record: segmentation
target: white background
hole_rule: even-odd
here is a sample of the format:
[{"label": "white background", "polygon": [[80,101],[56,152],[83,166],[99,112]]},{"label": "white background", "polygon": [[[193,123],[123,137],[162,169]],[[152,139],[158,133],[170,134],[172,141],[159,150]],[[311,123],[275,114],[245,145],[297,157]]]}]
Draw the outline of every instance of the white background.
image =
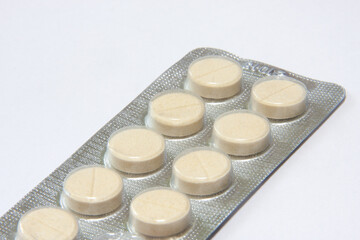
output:
[{"label": "white background", "polygon": [[360,22],[360,1],[352,1],[265,1],[99,1],[24,1],[0,0],[0,216],[4,213],[73,153],[89,138],[163,72],[192,49],[199,47],[213,47],[223,49],[242,57],[265,62],[308,77],[340,84],[347,89],[347,98],[344,103],[325,123],[264,185],[231,219],[213,239],[360,239],[360,148],[359,144],[360,124],[359,106]]}]

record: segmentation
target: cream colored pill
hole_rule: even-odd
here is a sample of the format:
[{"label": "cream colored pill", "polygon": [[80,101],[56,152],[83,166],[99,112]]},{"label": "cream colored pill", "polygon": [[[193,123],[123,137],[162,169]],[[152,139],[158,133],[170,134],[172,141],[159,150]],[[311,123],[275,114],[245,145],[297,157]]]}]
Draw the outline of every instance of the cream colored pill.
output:
[{"label": "cream colored pill", "polygon": [[216,99],[220,99],[232,97],[240,91],[241,86],[242,68],[240,64],[234,61],[224,57],[215,56],[213,57],[207,57],[197,60],[191,64],[188,70],[188,79],[189,89],[193,91],[201,96],[205,98]]},{"label": "cream colored pill", "polygon": [[258,112],[264,115],[269,118],[276,119],[286,119],[295,117],[305,112],[306,108],[306,89],[304,85],[299,82],[283,77],[282,79],[264,80],[259,80],[259,82],[255,83],[252,89],[251,94],[251,106],[253,110]]},{"label": "cream colored pill", "polygon": [[231,161],[228,156],[215,150],[203,148],[201,149],[195,149],[183,154],[176,158],[173,167],[173,182],[175,187],[180,191],[187,194],[196,195],[209,195],[217,193],[224,190],[229,186],[231,179]]},{"label": "cream colored pill", "polygon": [[108,155],[111,165],[118,170],[128,173],[138,174],[151,172],[161,167],[164,159],[165,141],[162,135],[152,130],[141,127],[134,127],[122,129],[111,136],[108,145]]},{"label": "cream colored pill", "polygon": [[189,224],[191,211],[189,199],[183,194],[173,190],[167,189],[155,189],[140,194],[134,198],[130,206],[130,221],[131,225],[135,231],[141,234],[154,237],[162,237],[174,235],[183,231],[187,228]]},{"label": "cream colored pill", "polygon": [[87,167],[76,170],[69,175],[65,181],[64,186],[64,193],[65,203],[68,208],[78,213],[85,215],[99,215],[108,213],[116,209],[121,205],[122,197],[123,183],[120,175],[113,170],[100,167]]},{"label": "cream colored pill", "polygon": [[205,109],[204,104],[200,97],[198,97],[185,91],[166,91],[157,96],[150,102],[149,111],[149,124],[163,135],[175,137],[182,137],[191,135],[201,130],[203,126],[203,120]]},{"label": "cream colored pill", "polygon": [[271,135],[270,134],[270,127],[267,119],[256,114],[246,111],[235,111],[233,112],[225,113],[216,119],[213,130],[213,138],[215,146],[227,153],[231,155],[240,156],[246,156],[258,153],[266,149],[269,144]]},{"label": "cream colored pill", "polygon": [[79,230],[77,221],[75,217],[67,211],[57,208],[46,207],[48,208],[40,208],[32,210],[25,214],[20,220],[18,224],[16,239],[20,240],[71,240],[75,239],[77,235]]}]

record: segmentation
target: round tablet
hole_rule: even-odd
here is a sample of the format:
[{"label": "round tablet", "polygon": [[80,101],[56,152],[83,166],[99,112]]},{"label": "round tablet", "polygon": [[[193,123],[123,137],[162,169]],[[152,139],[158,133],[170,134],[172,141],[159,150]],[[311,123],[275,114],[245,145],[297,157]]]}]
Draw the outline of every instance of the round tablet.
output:
[{"label": "round tablet", "polygon": [[108,156],[110,163],[115,169],[128,173],[138,174],[151,172],[161,167],[164,159],[165,141],[162,135],[152,130],[142,127],[123,128],[116,132],[110,137],[107,148],[108,148]]},{"label": "round tablet", "polygon": [[57,208],[45,207],[47,208],[38,208],[30,211],[25,214],[20,220],[18,224],[16,239],[21,240],[47,240],[51,239],[64,240],[71,240],[75,239],[78,233],[79,229],[77,221],[75,217],[67,211]]},{"label": "round tablet", "polygon": [[116,209],[121,205],[122,197],[123,183],[120,175],[113,170],[100,167],[86,167],[84,168],[76,169],[65,179],[64,188],[64,198],[66,206],[70,209],[78,213],[85,215],[99,215],[108,213]]},{"label": "round tablet", "polygon": [[258,153],[266,149],[270,142],[271,135],[269,123],[267,119],[257,114],[247,111],[232,111],[219,116],[215,121],[213,131],[213,140],[216,147],[231,155],[240,156],[246,156]]},{"label": "round tablet", "polygon": [[162,189],[155,189],[147,191],[136,196],[132,201],[130,208],[130,221],[131,225],[135,231],[141,234],[153,237],[162,237],[174,235],[185,230],[189,224],[191,212],[190,203],[189,199],[183,194],[173,190],[164,188]]},{"label": "round tablet", "polygon": [[253,110],[258,112],[269,118],[274,119],[286,119],[295,117],[305,112],[306,108],[306,87],[302,83],[291,78],[285,77],[267,77],[257,81],[252,87],[251,96],[251,106]]},{"label": "round tablet", "polygon": [[205,98],[216,99],[220,99],[232,97],[240,91],[241,86],[242,68],[240,64],[234,61],[224,57],[215,56],[211,57],[207,57],[201,58],[193,62],[190,66],[188,70],[188,79],[189,89],[193,91],[201,96]]},{"label": "round tablet", "polygon": [[182,137],[191,135],[201,130],[203,126],[203,120],[205,109],[204,103],[201,98],[186,91],[180,90],[176,91],[165,91],[154,97],[151,101],[149,107],[149,125],[162,134],[167,136],[176,137]]},{"label": "round tablet", "polygon": [[231,179],[231,161],[228,156],[216,150],[209,148],[196,148],[181,154],[175,159],[173,167],[173,184],[178,190],[184,193],[194,195],[209,195],[217,193],[224,190],[229,186]]}]

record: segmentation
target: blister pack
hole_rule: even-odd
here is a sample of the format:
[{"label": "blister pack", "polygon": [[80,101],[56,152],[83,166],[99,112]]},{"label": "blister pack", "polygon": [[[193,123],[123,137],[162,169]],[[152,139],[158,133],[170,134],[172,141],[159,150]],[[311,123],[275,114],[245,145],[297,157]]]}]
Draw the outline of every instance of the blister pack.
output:
[{"label": "blister pack", "polygon": [[345,100],[345,90],[339,85],[310,79],[267,64],[240,58],[222,50],[207,48],[200,48],[192,51],[166,71],[83,145],[67,160],[6,213],[0,220],[0,236],[4,239],[150,239],[156,238],[187,239],[209,239],[256,191],[264,182],[331,114]]}]

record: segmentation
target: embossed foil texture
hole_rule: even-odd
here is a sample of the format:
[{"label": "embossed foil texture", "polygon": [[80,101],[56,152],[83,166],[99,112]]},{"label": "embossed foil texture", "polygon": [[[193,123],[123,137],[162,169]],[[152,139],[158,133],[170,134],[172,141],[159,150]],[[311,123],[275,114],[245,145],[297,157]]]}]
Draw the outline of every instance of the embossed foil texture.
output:
[{"label": "embossed foil texture", "polygon": [[5,239],[13,239],[18,222],[22,215],[33,208],[43,206],[58,206],[63,207],[60,201],[64,180],[68,173],[77,167],[96,164],[107,165],[104,161],[104,156],[108,139],[113,132],[125,126],[146,125],[145,117],[150,99],[159,92],[171,89],[183,89],[189,65],[195,60],[201,57],[217,55],[230,58],[240,63],[243,68],[241,92],[231,98],[224,100],[204,100],[206,109],[204,124],[204,128],[196,134],[186,138],[166,138],[166,157],[164,166],[159,170],[153,173],[138,177],[134,175],[123,175],[124,187],[123,205],[120,209],[108,215],[97,217],[89,217],[77,215],[79,219],[80,231],[79,239],[140,239],[130,231],[128,223],[129,206],[132,198],[140,192],[152,187],[171,187],[170,183],[172,162],[177,154],[188,148],[211,145],[212,126],[216,117],[225,112],[238,109],[248,109],[252,84],[261,77],[273,75],[283,75],[291,77],[305,84],[307,88],[307,109],[304,114],[294,119],[277,121],[270,120],[272,135],[272,141],[270,147],[263,152],[254,156],[244,157],[231,157],[234,174],[231,186],[225,191],[214,196],[202,197],[190,197],[193,218],[190,228],[184,232],[172,237],[182,239],[209,239],[226,221],[264,182],[330,115],[342,102],[345,97],[345,90],[339,85],[310,79],[266,64],[250,60],[242,59],[230,53],[221,50],[209,48],[200,48],[192,51],[166,71],[83,145],[67,160],[23,198],[0,219],[0,236]]}]

